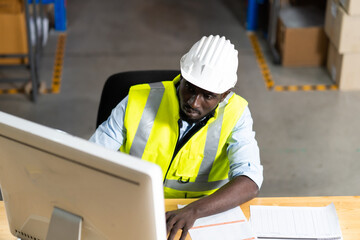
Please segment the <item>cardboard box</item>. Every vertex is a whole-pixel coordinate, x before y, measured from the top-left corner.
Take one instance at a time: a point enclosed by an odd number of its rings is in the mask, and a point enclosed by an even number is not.
[[[360,15],[360,1],[358,0],[340,0],[341,5],[342,5],[346,12],[350,15]]]
[[[281,9],[279,16],[277,38],[277,46],[281,56],[283,66],[293,67],[308,66],[319,66],[325,64],[326,60],[328,41],[323,28],[323,20],[324,13],[318,12],[318,10],[306,7],[293,7],[289,8]]]
[[[16,14],[24,11],[24,7],[23,2],[22,0],[0,0],[0,14],[4,13],[7,14]]]
[[[341,6],[337,0],[328,0],[326,11],[325,24],[325,31],[331,41],[339,51],[341,53],[360,52],[360,15],[352,16],[348,15],[345,11]]]
[[[25,14],[26,13],[22,12],[17,14],[0,14],[0,54],[27,54],[28,52],[26,31]],[[24,62],[24,59],[14,58],[0,58],[0,64],[20,64]]]
[[[359,65],[360,59],[360,53],[347,53],[343,54],[339,53],[335,46],[333,44],[329,44],[327,66],[327,68],[333,81],[338,85],[340,90],[346,90],[344,91],[353,90],[360,90],[360,69]]]

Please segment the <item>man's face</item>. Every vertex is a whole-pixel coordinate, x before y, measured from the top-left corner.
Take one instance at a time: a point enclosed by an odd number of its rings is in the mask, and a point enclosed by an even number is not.
[[[218,94],[207,91],[196,86],[187,81],[183,78],[181,78],[179,89],[180,107],[182,114],[185,118],[184,120],[188,121],[193,122],[200,120],[214,109],[215,109],[220,102],[225,98],[230,91],[228,91],[222,94]]]

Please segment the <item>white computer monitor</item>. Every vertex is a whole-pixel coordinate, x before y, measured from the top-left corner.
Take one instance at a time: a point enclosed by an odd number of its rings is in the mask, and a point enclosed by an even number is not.
[[[161,169],[156,165],[119,152],[111,151],[82,139],[54,129],[47,127],[4,113],[0,111],[0,183],[7,216],[11,233],[19,238],[32,240],[45,239],[69,239],[76,235],[80,239],[123,239],[128,240],[151,239],[155,240],[166,239],[164,200]]]

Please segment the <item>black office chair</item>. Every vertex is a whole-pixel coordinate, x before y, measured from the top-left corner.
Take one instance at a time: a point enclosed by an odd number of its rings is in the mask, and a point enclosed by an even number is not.
[[[137,84],[157,82],[171,80],[179,74],[180,74],[180,70],[146,70],[144,71],[131,71],[118,73],[111,76],[107,79],[104,85],[99,106],[96,125],[96,128],[109,117],[113,108],[116,107],[119,102],[128,95],[130,87]]]

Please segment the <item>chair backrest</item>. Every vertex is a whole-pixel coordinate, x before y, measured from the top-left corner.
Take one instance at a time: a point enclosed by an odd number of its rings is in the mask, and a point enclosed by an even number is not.
[[[157,82],[171,80],[179,74],[180,74],[180,70],[147,70],[143,71],[131,71],[118,73],[111,76],[107,79],[104,85],[99,106],[96,125],[96,128],[109,117],[113,108],[116,107],[119,102],[126,97],[129,91],[130,87],[137,84]]]

